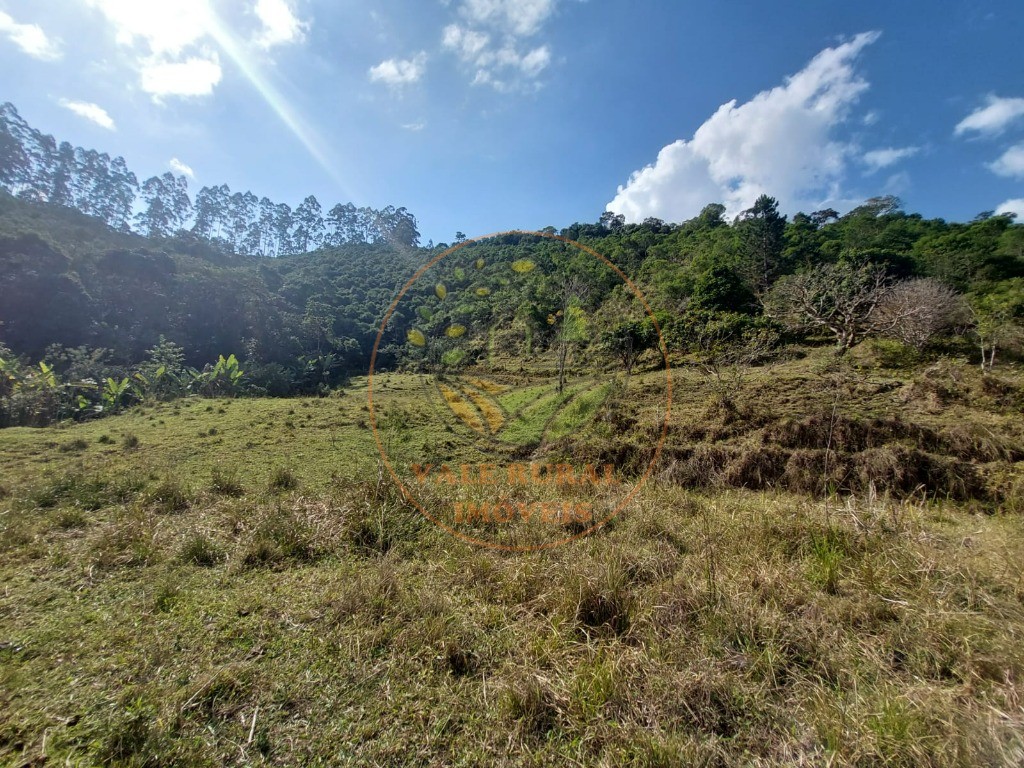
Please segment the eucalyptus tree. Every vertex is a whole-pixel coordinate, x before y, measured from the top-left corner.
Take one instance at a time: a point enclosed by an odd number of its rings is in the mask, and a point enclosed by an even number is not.
[[[318,249],[323,243],[325,229],[322,214],[322,209],[315,196],[310,195],[295,209],[293,243],[298,252],[305,252]]]
[[[183,176],[175,177],[172,173],[166,172],[161,176],[148,178],[142,185],[142,196],[146,207],[135,217],[143,235],[165,237],[172,235],[181,229],[189,217],[192,207],[187,191],[187,179]]]

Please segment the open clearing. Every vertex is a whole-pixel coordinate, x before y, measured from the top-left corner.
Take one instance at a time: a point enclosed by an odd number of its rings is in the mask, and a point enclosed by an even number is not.
[[[429,524],[402,502],[381,470],[367,421],[365,380],[356,380],[340,397],[282,400],[187,400],[141,407],[120,416],[61,428],[1,431],[0,762],[141,765],[738,765],[747,764],[918,765],[1019,764],[1024,757],[1021,682],[1024,665],[1024,538],[1015,493],[967,503],[885,491],[818,497],[741,481],[736,463],[770,431],[773,451],[812,451],[815,408],[833,404],[827,389],[792,386],[813,376],[808,363],[794,363],[742,383],[745,407],[772,406],[734,426],[704,376],[679,371],[677,405],[662,470],[616,522],[576,544],[537,554],[504,554],[467,546]],[[923,433],[870,421],[896,397],[905,397],[904,423],[949,439],[925,454],[975,467],[982,481],[1004,489],[1019,474],[1016,406],[974,392],[969,372],[961,371],[964,395],[929,413],[928,396],[879,373],[847,399],[832,453],[849,457],[921,442]],[[403,430],[398,410],[392,439],[441,452],[456,442],[442,421]],[[654,374],[629,382],[632,414],[657,418]],[[987,428],[988,443],[953,449],[958,412]],[[711,448],[734,453],[700,484],[684,479]],[[427,377],[393,374],[380,379],[384,393],[422,393]],[[596,415],[587,438],[600,450],[603,417],[615,418],[614,402]],[[506,392],[499,395],[509,412],[529,401]]]

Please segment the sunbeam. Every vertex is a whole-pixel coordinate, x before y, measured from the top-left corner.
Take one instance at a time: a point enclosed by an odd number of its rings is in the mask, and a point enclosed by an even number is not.
[[[215,13],[210,12],[209,33],[283,123],[337,185],[347,200],[354,198],[326,150],[322,139],[308,122],[278,89],[256,63],[243,45],[226,27]]]

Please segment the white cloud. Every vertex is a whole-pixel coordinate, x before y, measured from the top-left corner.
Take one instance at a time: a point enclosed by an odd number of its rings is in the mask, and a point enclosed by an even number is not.
[[[994,135],[1000,133],[1012,123],[1024,115],[1024,98],[1005,98],[989,95],[987,99],[987,105],[976,110],[961,121],[955,128],[954,135],[960,135],[972,131],[983,134]]]
[[[550,52],[547,46],[542,46],[534,49],[519,59],[518,65],[526,76],[534,77],[547,67],[551,58]]]
[[[998,206],[995,212],[997,214],[1003,214],[1012,213],[1016,215],[1018,221],[1024,222],[1024,198],[1008,199]]]
[[[553,12],[555,7],[555,0],[464,0],[460,8],[461,15],[472,24],[494,26],[511,35],[518,36],[528,36],[536,33]]]
[[[700,126],[690,140],[679,140],[663,148],[653,164],[633,173],[606,208],[636,222],[651,216],[677,222],[695,216],[707,202],[724,202],[731,216],[751,206],[760,193],[773,194],[785,210],[816,207],[835,199],[852,147],[833,138],[833,129],[846,119],[852,106],[869,85],[854,72],[853,63],[864,47],[875,41],[880,33],[866,32],[839,46],[823,50],[801,71],[785,80],[785,84],[760,93],[744,104],[728,101]]]
[[[211,52],[204,57],[192,57],[179,61],[155,58],[142,63],[140,75],[142,89],[153,96],[154,100],[159,102],[163,96],[208,96],[223,76],[217,55]]]
[[[192,168],[180,160],[176,157],[172,157],[168,164],[169,168],[176,173],[186,176],[191,179],[195,177],[195,174]]]
[[[142,90],[150,94],[158,104],[167,96],[209,96],[223,75],[217,55],[205,50],[198,55],[189,52],[201,45],[216,22],[214,12],[208,0],[176,0],[172,2],[139,2],[135,0],[87,0],[89,5],[99,10],[113,26],[117,44],[143,52],[134,61]]]
[[[135,52],[133,64],[138,73],[142,89],[159,102],[165,96],[203,96],[211,94],[223,76],[221,65],[212,43],[224,36],[227,23],[219,18],[211,0],[84,0],[87,4],[101,12],[113,28],[117,43]],[[292,9],[292,0],[248,0],[261,27],[252,44],[264,49],[282,44],[301,42],[309,25],[296,17]]]
[[[522,77],[529,79],[536,78],[551,62],[551,52],[546,44],[521,53],[514,40],[508,40],[500,47],[491,46],[491,35],[451,24],[444,29],[442,40],[443,47],[456,53],[462,61],[476,69],[473,84],[489,84],[499,90],[512,90],[519,84],[518,79]]]
[[[163,54],[176,55],[208,34],[215,18],[209,0],[175,0],[171,2],[128,0],[87,0],[88,4],[102,12],[115,29],[116,40],[120,45],[131,46],[138,40],[143,41],[152,54]]]
[[[889,148],[877,149],[866,152],[862,158],[871,173],[890,166],[902,160],[915,155],[920,151],[920,147],[915,147],[893,148]]]
[[[454,24],[445,27],[443,31],[442,43],[443,47],[454,51],[464,60],[475,60],[478,55],[482,53],[490,41],[490,35],[483,33],[466,29]]]
[[[55,60],[62,57],[58,43],[47,36],[45,32],[39,25],[18,23],[7,13],[0,11],[0,34],[4,35],[25,53],[40,60]]]
[[[308,22],[301,22],[296,16],[288,0],[257,0],[254,10],[263,25],[263,30],[257,39],[257,43],[260,47],[269,48],[276,45],[300,42],[304,39],[305,32],[308,27]]]
[[[1007,149],[1002,156],[988,166],[997,175],[1009,177],[1019,177],[1024,178],[1024,143],[1020,143]]]
[[[398,87],[414,83],[421,79],[425,71],[426,59],[426,53],[421,51],[409,59],[400,59],[394,58],[382,61],[368,70],[368,75],[371,82],[381,82],[389,86]]]
[[[404,124],[401,127],[406,130],[417,132],[423,130],[427,125],[423,122],[416,122],[412,123]]]
[[[61,106],[82,117],[108,130],[116,130],[116,126],[114,121],[104,108],[94,103],[65,99],[67,98],[63,98],[58,101]]]
[[[538,33],[554,12],[557,0],[462,0],[456,10],[462,22],[450,24],[443,29],[442,46],[455,54],[474,73],[473,84],[488,84],[500,91],[529,90],[539,87],[534,81],[548,66],[552,58],[551,49],[546,45],[528,47],[526,39]]]

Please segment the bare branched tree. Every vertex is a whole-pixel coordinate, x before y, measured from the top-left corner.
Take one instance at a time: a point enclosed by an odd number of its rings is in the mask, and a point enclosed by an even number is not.
[[[792,328],[805,330],[824,329],[833,335],[840,353],[845,352],[866,336],[889,333],[898,325],[917,313],[919,308],[911,306],[893,306],[889,312],[880,312],[880,306],[895,289],[883,266],[873,264],[853,265],[841,263],[823,265],[800,274],[783,277],[775,284],[765,300],[765,314]]]
[[[691,325],[686,336],[695,360],[705,373],[713,377],[716,387],[723,394],[736,390],[743,382],[750,369],[770,358],[777,348],[779,341],[778,334],[771,329],[747,327],[735,321],[736,315],[727,315]]]
[[[968,311],[967,306],[960,294],[934,278],[917,278],[898,283],[885,293],[877,308],[878,322],[884,325],[891,325],[888,335],[918,350],[922,349],[938,335],[962,322]]]

